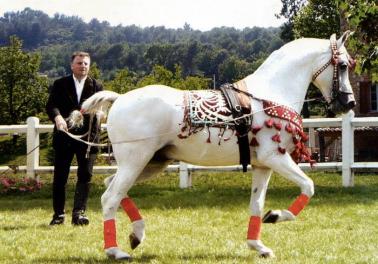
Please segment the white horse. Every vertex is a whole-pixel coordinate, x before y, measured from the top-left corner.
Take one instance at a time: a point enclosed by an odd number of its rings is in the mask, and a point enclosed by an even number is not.
[[[304,174],[289,153],[295,152],[306,159],[307,153],[302,148],[306,137],[301,128],[301,120],[297,113],[301,112],[307,89],[311,82],[319,88],[331,109],[341,112],[346,112],[356,105],[348,75],[348,67],[352,61],[343,45],[350,33],[346,32],[337,40],[334,34],[329,40],[313,39],[300,39],[290,42],[271,54],[256,72],[242,80],[250,97],[252,109],[252,124],[249,133],[253,180],[250,204],[250,218],[247,236],[247,245],[264,257],[274,256],[273,251],[262,243],[260,236],[262,222],[271,223],[294,220],[314,194],[314,185],[312,180]],[[108,256],[117,259],[129,259],[130,255],[120,249],[117,245],[115,215],[120,204],[131,219],[133,231],[129,239],[133,249],[145,239],[145,224],[136,206],[128,195],[130,189],[137,180],[148,178],[164,170],[171,161],[178,160],[193,164],[218,166],[239,164],[239,154],[236,135],[226,127],[222,133],[219,127],[211,126],[196,130],[188,127],[188,91],[183,91],[161,85],[150,85],[121,95],[108,91],[99,92],[87,100],[83,105],[81,113],[93,113],[113,102],[108,114],[107,125],[108,135],[113,145],[114,154],[118,167],[116,174],[106,179],[107,189],[101,197],[103,211],[105,251]],[[272,170],[301,187],[301,194],[287,209],[270,211],[263,217],[263,210],[266,193]],[[264,111],[267,101],[276,103],[269,106],[270,111]],[[202,91],[197,94],[206,96],[210,91]],[[218,138],[226,133],[229,138]]]

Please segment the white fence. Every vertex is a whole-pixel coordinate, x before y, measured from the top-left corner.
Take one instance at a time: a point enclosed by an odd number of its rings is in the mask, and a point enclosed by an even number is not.
[[[378,169],[378,162],[354,162],[354,128],[359,127],[371,127],[378,126],[378,117],[374,117],[354,118],[354,111],[350,111],[341,118],[326,118],[304,119],[304,127],[309,128],[310,134],[310,146],[314,146],[314,129],[325,127],[342,127],[342,162],[327,162],[317,163],[313,169],[318,170],[331,170],[342,171],[342,185],[346,187],[354,186],[354,171],[357,169],[367,168],[368,169]],[[18,170],[26,173],[28,177],[36,177],[37,174],[52,173],[54,168],[51,166],[39,166],[39,138],[40,133],[50,133],[53,129],[53,125],[40,124],[38,118],[34,117],[28,117],[26,125],[9,125],[11,126],[0,125],[0,134],[27,133],[27,159],[26,166],[18,166]],[[242,171],[241,166],[211,167],[197,166],[181,163],[178,165],[169,165],[167,171],[175,171],[180,173],[180,187],[185,188],[191,186],[191,172],[204,170],[209,171]],[[114,173],[117,167],[115,166],[94,166],[94,173]],[[311,170],[310,164],[305,163],[299,163],[300,167],[304,170]],[[0,173],[9,170],[9,166],[0,166]],[[77,171],[77,166],[71,166],[71,171]]]

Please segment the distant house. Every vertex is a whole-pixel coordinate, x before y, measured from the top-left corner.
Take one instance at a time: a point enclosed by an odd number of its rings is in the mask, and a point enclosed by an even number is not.
[[[355,110],[356,116],[378,116],[378,83],[373,82],[367,77],[361,77],[357,79],[355,89],[355,93],[358,93],[359,97],[357,103],[358,101],[356,112]]]

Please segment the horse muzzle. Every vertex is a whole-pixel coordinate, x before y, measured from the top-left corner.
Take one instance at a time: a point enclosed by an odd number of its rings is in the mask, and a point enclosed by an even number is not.
[[[345,111],[349,111],[350,110],[356,106],[356,102],[353,94],[352,93],[348,93],[342,92],[338,94],[337,99],[337,100],[345,110]]]
[[[356,102],[353,94],[351,93],[340,92],[336,97],[330,104],[328,108],[328,111],[332,112],[335,115],[341,113],[345,113],[347,112],[356,106]]]

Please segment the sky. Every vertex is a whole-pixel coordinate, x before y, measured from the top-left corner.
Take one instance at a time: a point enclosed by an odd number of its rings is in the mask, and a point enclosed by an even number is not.
[[[52,17],[56,13],[63,14],[69,16],[77,16],[82,18],[85,22],[89,22],[92,18],[96,18],[100,21],[108,21],[112,26],[121,25],[125,26],[134,24],[141,27],[154,26],[164,26],[167,28],[182,28],[185,23],[188,23],[192,28],[204,31],[223,26],[241,29],[247,27],[278,27],[284,22],[276,18],[275,14],[279,13],[282,6],[281,0],[166,0],[0,0],[0,15],[3,16],[5,12],[14,11],[21,11],[27,7],[36,10],[40,10]]]

